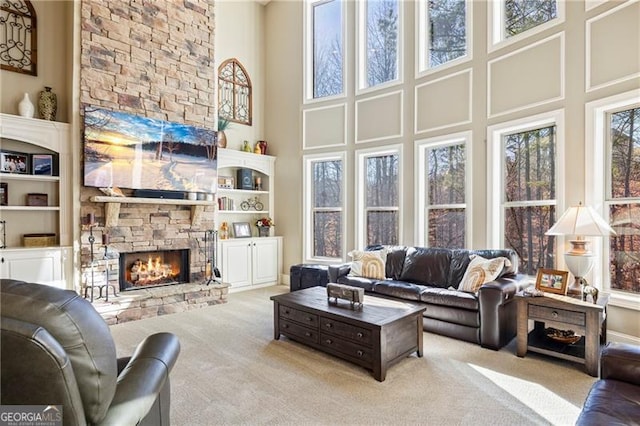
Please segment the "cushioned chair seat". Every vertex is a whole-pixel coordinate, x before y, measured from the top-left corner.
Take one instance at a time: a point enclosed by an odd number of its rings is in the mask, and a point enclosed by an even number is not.
[[[454,307],[477,311],[479,308],[478,298],[473,294],[465,292],[440,288],[424,287],[420,295],[420,300],[424,302],[437,305]]]
[[[389,280],[385,280],[383,281],[377,281],[373,286],[373,291],[378,294],[396,297],[408,300],[420,301],[420,294],[424,287],[422,286],[405,282]]]

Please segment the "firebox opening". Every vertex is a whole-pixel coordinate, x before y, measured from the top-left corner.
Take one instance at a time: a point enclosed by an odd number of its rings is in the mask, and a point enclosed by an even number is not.
[[[147,287],[161,286],[184,283],[189,281],[189,249],[181,250],[163,250],[144,252],[121,253],[120,258],[120,290],[134,290]]]

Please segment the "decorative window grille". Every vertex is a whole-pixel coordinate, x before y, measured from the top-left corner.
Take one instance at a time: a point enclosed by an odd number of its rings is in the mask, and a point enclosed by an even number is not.
[[[30,0],[0,0],[0,64],[2,70],[12,71],[37,76],[37,40],[36,33],[37,24],[36,14]]]
[[[241,63],[234,57],[223,62],[218,69],[218,115],[230,121],[242,124],[252,125],[252,88],[251,81],[247,72]]]

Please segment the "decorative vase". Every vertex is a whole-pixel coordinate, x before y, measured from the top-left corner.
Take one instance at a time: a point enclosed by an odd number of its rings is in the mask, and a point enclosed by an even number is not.
[[[252,152],[250,145],[249,147],[249,143],[246,139],[243,144],[242,151],[247,152]]]
[[[220,148],[226,148],[227,146],[227,140],[226,135],[224,131],[218,131],[217,137],[217,146]]]
[[[263,155],[266,155],[267,151],[267,145],[268,147],[267,141],[259,141],[258,143],[260,147],[262,156]]]
[[[28,93],[24,93],[23,99],[19,102],[18,107],[18,111],[20,116],[29,118],[33,118],[35,109],[33,104],[30,99]]]
[[[259,233],[259,237],[268,237],[270,233],[270,227],[262,226],[263,227],[258,227]]]
[[[262,154],[262,150],[260,145],[258,141],[255,145],[253,152],[256,154]]]
[[[39,115],[41,119],[52,121],[55,120],[56,115],[57,111],[57,95],[51,91],[51,87],[45,87],[45,90],[40,92],[38,101]]]

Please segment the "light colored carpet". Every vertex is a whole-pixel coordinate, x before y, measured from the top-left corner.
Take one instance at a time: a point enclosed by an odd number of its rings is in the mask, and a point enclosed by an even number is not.
[[[175,333],[181,341],[181,353],[171,376],[172,425],[272,424],[319,425],[347,424],[502,425],[542,424],[569,425],[575,422],[588,390],[595,379],[585,373],[582,365],[534,354],[519,359],[515,354],[515,340],[500,351],[489,350],[476,345],[428,333],[424,334],[424,358],[410,356],[389,368],[385,382],[377,382],[367,370],[304,346],[284,337],[277,341],[273,340],[273,319],[271,295],[289,291],[283,285],[230,294],[227,304],[111,326],[120,355],[129,355],[143,338],[155,332],[166,331]]]

